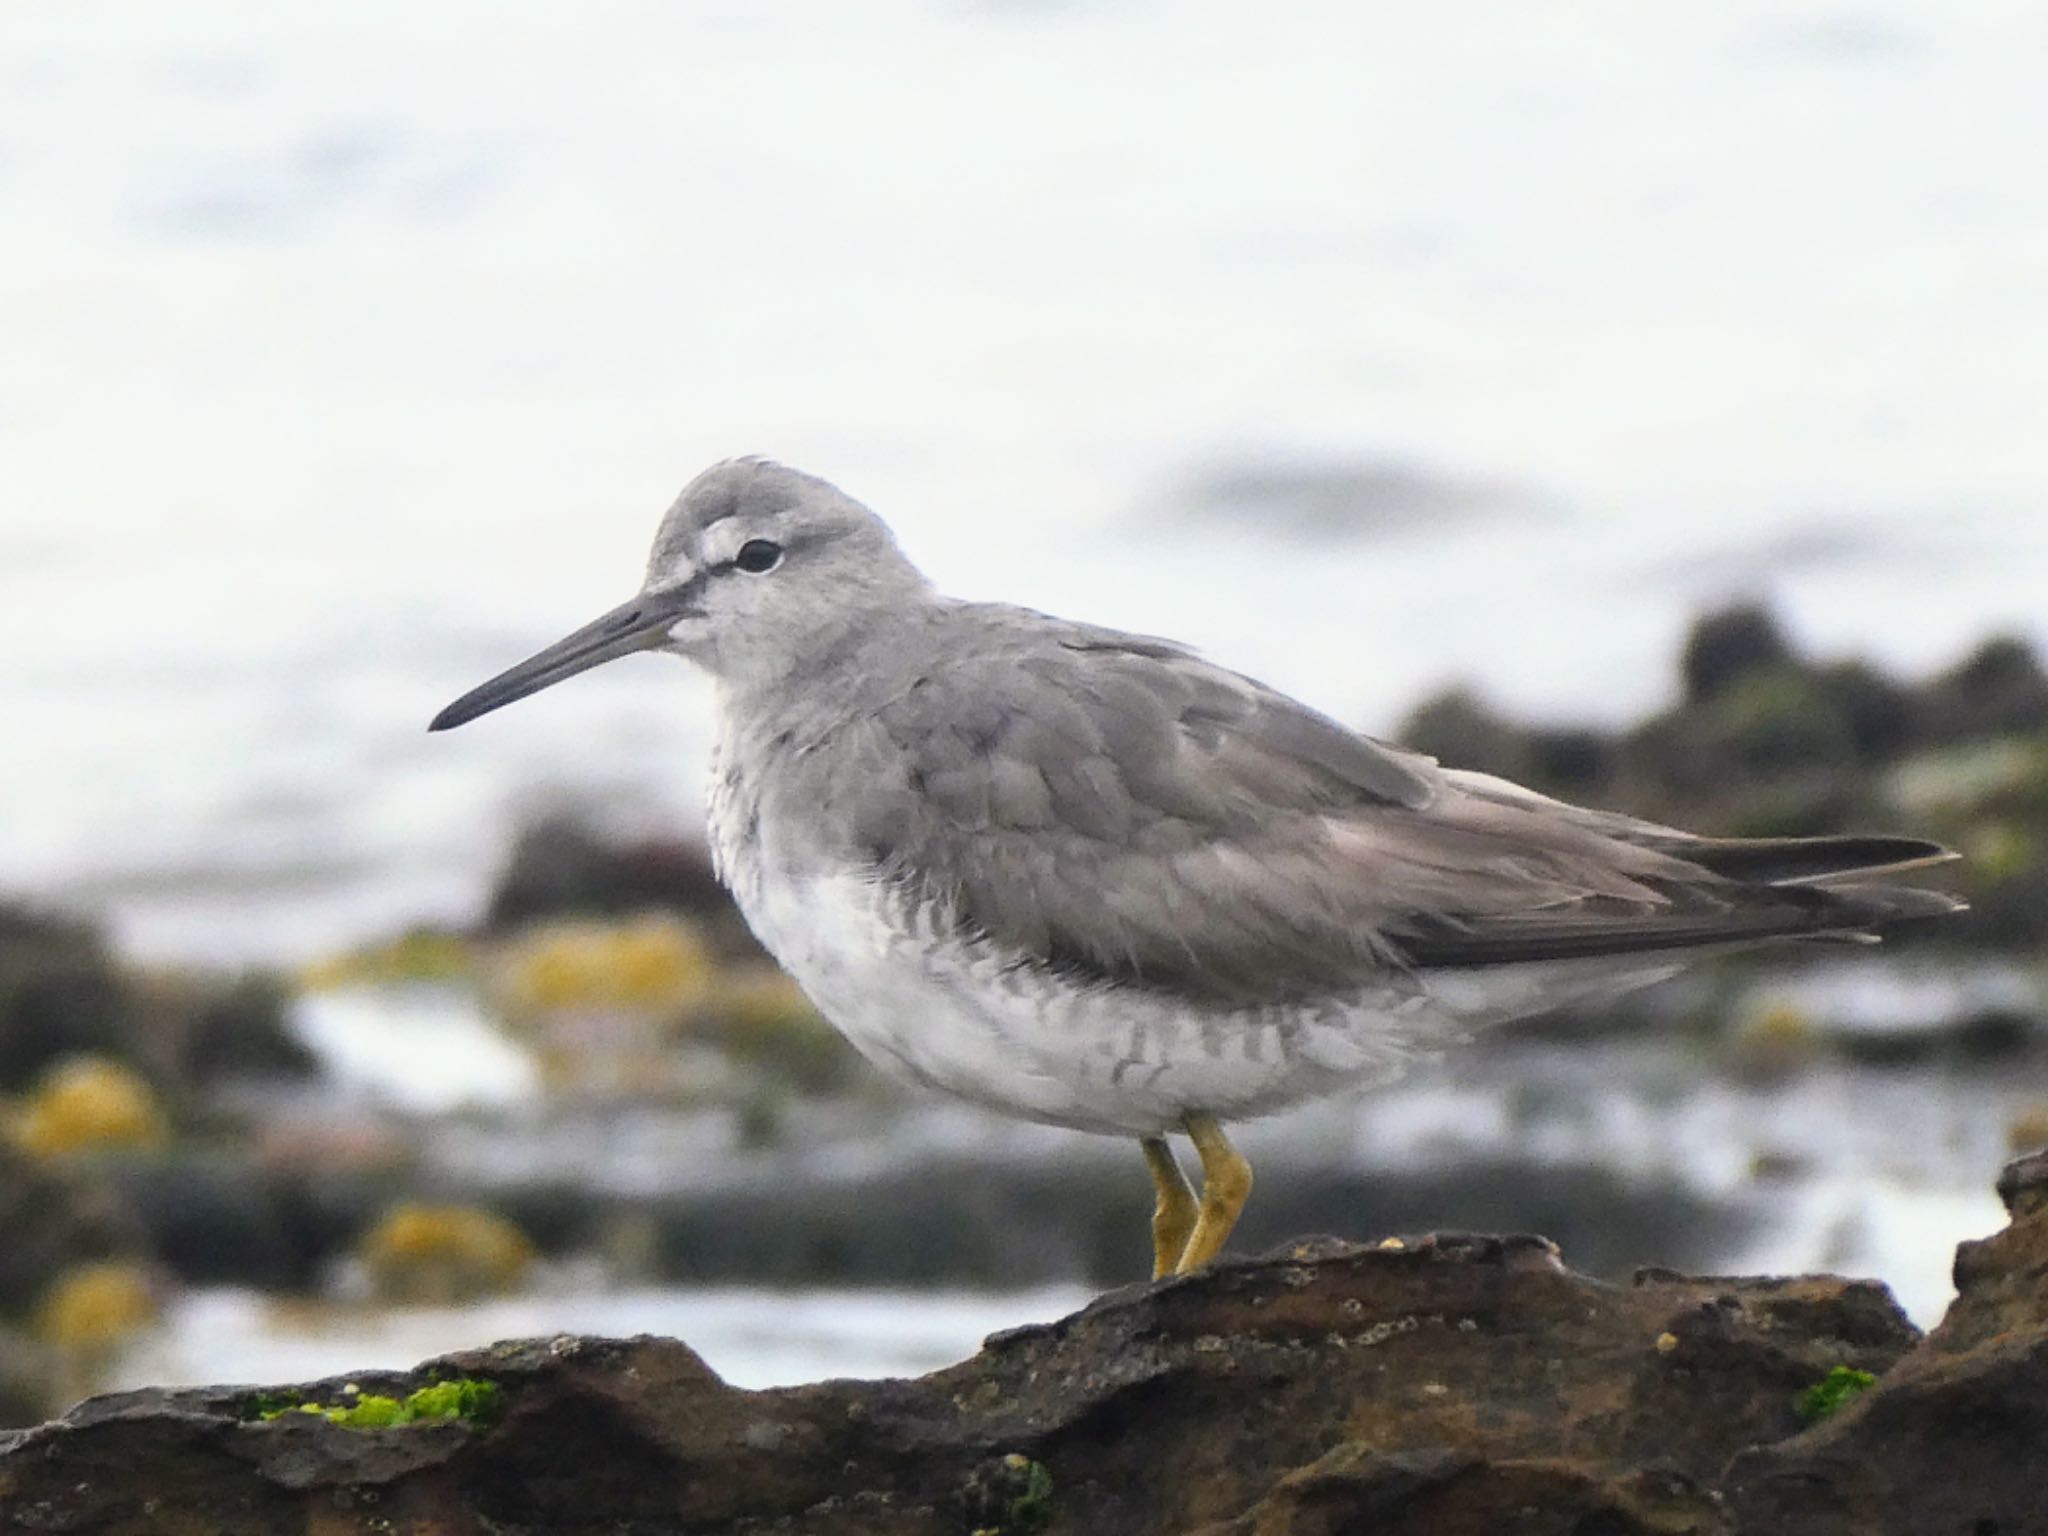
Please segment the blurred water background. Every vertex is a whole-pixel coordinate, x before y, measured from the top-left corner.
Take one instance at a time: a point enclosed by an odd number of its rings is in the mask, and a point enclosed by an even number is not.
[[[1430,744],[1699,821],[1822,825],[1883,812],[1903,829],[1970,838],[1996,952],[1904,948],[1897,966],[1743,975],[1638,1005],[1615,1020],[1518,1034],[1362,1104],[1311,1110],[1253,1134],[1272,1241],[1315,1220],[1352,1236],[1463,1220],[1566,1236],[1574,1259],[1626,1265],[1837,1266],[1889,1278],[1923,1321],[1939,1313],[1949,1246],[1998,1223],[1990,1173],[2042,1110],[2040,939],[2030,911],[2048,795],[2028,650],[2048,636],[2048,34],[2039,6],[368,3],[341,10],[85,3],[15,9],[0,32],[0,883],[104,923],[101,992],[17,1014],[9,1089],[27,1119],[52,1071],[132,1033],[196,967],[256,967],[291,1058],[290,1092],[126,1049],[151,1103],[121,1147],[52,1152],[15,1181],[107,1218],[7,1294],[24,1336],[54,1334],[73,1259],[142,1266],[105,1315],[164,1318],[96,1357],[90,1381],[293,1374],[512,1330],[651,1326],[698,1341],[736,1380],[923,1366],[1130,1272],[1143,1193],[1127,1150],[891,1097],[820,1046],[719,918],[655,878],[671,929],[521,936],[552,902],[498,911],[486,942],[386,943],[407,929],[474,934],[516,832],[568,811],[671,873],[699,819],[705,691],[684,667],[641,660],[581,679],[450,738],[423,721],[453,695],[628,594],[661,508],[713,458],[762,451],[830,475],[889,517],[944,586],[1173,635],[1373,730],[1437,695]],[[440,1209],[493,1208],[534,1249],[413,1293],[365,1277],[377,1222],[424,1190]],[[1701,610],[1754,599],[1776,616],[1776,683],[1681,692],[1676,659]],[[591,999],[624,964],[647,966],[645,993]]]

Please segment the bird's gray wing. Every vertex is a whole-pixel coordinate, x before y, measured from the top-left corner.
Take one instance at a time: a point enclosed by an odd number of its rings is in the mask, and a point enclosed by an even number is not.
[[[977,637],[858,720],[844,761],[861,765],[859,789],[845,809],[859,859],[930,913],[1005,950],[1094,980],[1169,990],[1217,1004],[1254,1004],[1352,991],[1400,969],[1631,952],[1860,925],[1832,894],[1734,881],[1684,857],[1685,835],[1448,775],[1427,758],[1367,739],[1276,692],[1171,644],[1040,618],[990,626],[985,611]]]

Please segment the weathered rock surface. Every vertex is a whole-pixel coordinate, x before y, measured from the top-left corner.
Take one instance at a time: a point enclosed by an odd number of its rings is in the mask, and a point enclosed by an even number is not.
[[[1057,1324],[996,1336],[976,1359],[924,1378],[749,1392],[728,1387],[680,1342],[570,1338],[509,1343],[358,1382],[394,1396],[451,1374],[498,1382],[503,1412],[491,1423],[439,1422],[361,1431],[297,1413],[261,1422],[254,1389],[135,1392],[91,1400],[53,1424],[0,1437],[0,1531],[236,1536],[246,1533],[832,1532],[839,1536],[1197,1533],[1201,1536],[1572,1532],[1582,1536],[1880,1536],[1889,1532],[2003,1536],[2048,1532],[2048,1155],[2013,1165],[2004,1182],[2013,1225],[1958,1255],[1959,1300],[1940,1328],[1921,1339],[1880,1286],[1832,1278],[1716,1279],[1649,1271],[1620,1287],[1569,1272],[1543,1239],[1437,1236],[1394,1250],[1315,1239],[1186,1280],[1124,1289]],[[1802,1418],[1797,1398],[1839,1366],[1874,1373],[1878,1383],[1817,1425]],[[340,1401],[344,1382],[299,1388],[314,1401]]]
[[[1873,1388],[1805,1435],[1746,1452],[1730,1467],[1729,1492],[1742,1529],[1761,1531],[1957,1532],[1964,1536],[2013,1536],[2048,1531],[2048,1151],[2009,1164],[1998,1184],[2012,1223],[1991,1238],[1960,1245],[1954,1269],[1959,1295],[1939,1326]]]

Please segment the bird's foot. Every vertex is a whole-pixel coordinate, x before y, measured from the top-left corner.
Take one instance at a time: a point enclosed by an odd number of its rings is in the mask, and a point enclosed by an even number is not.
[[[1158,1193],[1151,1225],[1155,1251],[1153,1277],[1157,1279],[1174,1273],[1199,1218],[1196,1195],[1180,1168],[1167,1141],[1162,1137],[1145,1137],[1140,1143]]]
[[[1251,1191],[1253,1180],[1251,1165],[1232,1146],[1213,1117],[1197,1114],[1186,1119],[1186,1128],[1204,1167],[1204,1183],[1197,1219],[1173,1272],[1184,1275],[1216,1258],[1236,1224]]]

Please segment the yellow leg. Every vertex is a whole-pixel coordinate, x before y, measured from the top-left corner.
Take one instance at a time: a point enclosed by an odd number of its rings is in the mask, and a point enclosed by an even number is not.
[[[1191,1115],[1185,1125],[1204,1168],[1204,1186],[1197,1220],[1176,1268],[1177,1273],[1187,1273],[1211,1261],[1218,1254],[1233,1229],[1250,1194],[1253,1180],[1250,1164],[1233,1148],[1212,1116]]]
[[[1173,1273],[1197,1220],[1197,1204],[1195,1195],[1165,1139],[1161,1137],[1141,1138],[1141,1146],[1158,1192],[1152,1224],[1155,1252],[1154,1279]]]

